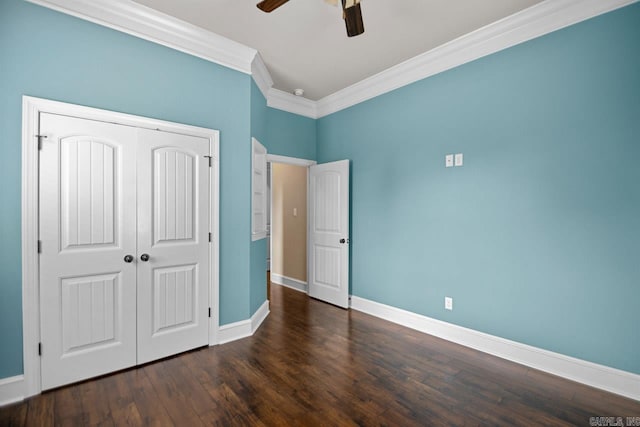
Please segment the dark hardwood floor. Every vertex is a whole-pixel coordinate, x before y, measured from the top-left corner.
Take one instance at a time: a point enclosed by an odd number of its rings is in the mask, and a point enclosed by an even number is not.
[[[422,425],[588,425],[591,416],[640,416],[640,403],[572,382],[423,334],[355,311],[347,311],[310,299],[305,295],[274,284],[271,288],[271,314],[253,337],[211,348],[205,348],[101,378],[47,392],[19,404],[0,408],[0,425],[33,426],[58,425],[223,425],[382,425],[399,426]]]

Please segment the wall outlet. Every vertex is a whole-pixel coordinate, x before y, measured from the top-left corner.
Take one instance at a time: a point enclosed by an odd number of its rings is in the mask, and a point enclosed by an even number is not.
[[[461,153],[457,153],[459,154],[455,154],[454,159],[454,164],[456,167],[463,166],[463,154]]]
[[[445,297],[445,309],[449,310],[453,310],[453,299],[450,297]]]
[[[445,167],[453,167],[454,165],[454,155],[452,154],[447,154],[445,157]]]

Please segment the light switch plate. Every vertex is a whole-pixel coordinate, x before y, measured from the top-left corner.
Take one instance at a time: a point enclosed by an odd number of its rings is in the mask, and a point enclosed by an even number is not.
[[[459,154],[455,154],[455,159],[454,163],[456,167],[463,166],[463,154],[461,153],[457,153]]]
[[[445,157],[445,167],[453,167],[454,163],[454,158],[453,154],[447,154]]]
[[[449,310],[453,310],[453,299],[450,297],[445,297],[445,309]]]
[[[297,217],[297,208],[293,208],[293,216],[296,217]]]

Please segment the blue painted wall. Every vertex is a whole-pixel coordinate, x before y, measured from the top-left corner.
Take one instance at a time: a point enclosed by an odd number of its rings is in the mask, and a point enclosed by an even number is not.
[[[252,316],[267,299],[266,287],[267,247],[266,243],[268,239],[263,239],[251,242],[250,253],[250,312]],[[266,136],[268,123],[267,122],[267,109],[266,100],[259,89],[256,84],[252,80],[251,89],[251,135],[267,147]]]
[[[167,48],[18,0],[2,0],[0,4],[0,181],[0,340],[0,378],[22,374],[21,293],[21,115],[22,95],[29,95],[221,130],[220,271],[220,317],[222,325],[250,317],[249,273],[250,257],[250,126],[251,80],[249,76]]]
[[[256,84],[252,80],[251,91],[251,124],[252,136],[256,137],[267,149],[269,154],[273,154],[312,160],[316,160],[316,120],[269,107],[265,98]]]
[[[267,108],[266,115],[267,124],[266,133],[267,146],[269,153],[312,160],[316,160],[316,149],[317,141],[316,120],[271,108]]]
[[[221,130],[221,230],[220,313],[222,325],[249,318],[264,301],[265,240],[250,243],[250,135],[255,136],[274,154],[325,161],[352,158],[352,289],[356,295],[510,339],[640,374],[640,342],[635,315],[640,297],[640,267],[637,262],[640,237],[640,169],[633,165],[640,152],[640,61],[637,49],[640,38],[640,5],[631,6],[451,70],[317,121],[266,107],[265,99],[247,75],[126,35],[17,0],[0,1],[0,233],[0,378],[22,373],[20,221],[21,96],[25,94]],[[465,167],[444,169],[444,154],[464,152]],[[443,296],[454,296],[454,312],[443,311]]]
[[[640,333],[638,315],[640,296],[640,91],[640,3],[539,38],[397,90],[318,120],[318,161],[323,162],[347,158],[352,160],[352,287],[355,295],[516,341],[640,374]],[[444,154],[464,152],[464,167],[444,168]],[[444,311],[444,296],[454,297],[454,311]]]
[[[316,120],[311,119],[268,107],[266,100],[253,80],[251,90],[251,134],[267,148],[269,154],[273,154],[315,160],[316,156]],[[266,279],[267,239],[262,239],[251,243],[250,294],[250,310],[252,316],[266,300]]]

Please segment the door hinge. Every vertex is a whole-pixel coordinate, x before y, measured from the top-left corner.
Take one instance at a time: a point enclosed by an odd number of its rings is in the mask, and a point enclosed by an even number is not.
[[[208,237],[209,242],[212,242],[212,234],[213,233],[209,232]]]
[[[42,242],[43,241],[39,240],[37,242],[37,251],[39,254],[42,253]]]
[[[205,155],[207,156],[203,156],[208,159],[209,167],[212,167],[212,156],[209,156]]]
[[[39,135],[39,134],[34,136],[37,138],[38,150],[41,150],[42,148],[42,139],[46,139],[48,137],[45,135]]]
[[[211,318],[211,307],[209,307],[208,310],[208,317]]]
[[[38,355],[41,356],[42,354],[42,344],[40,341],[38,344]]]

